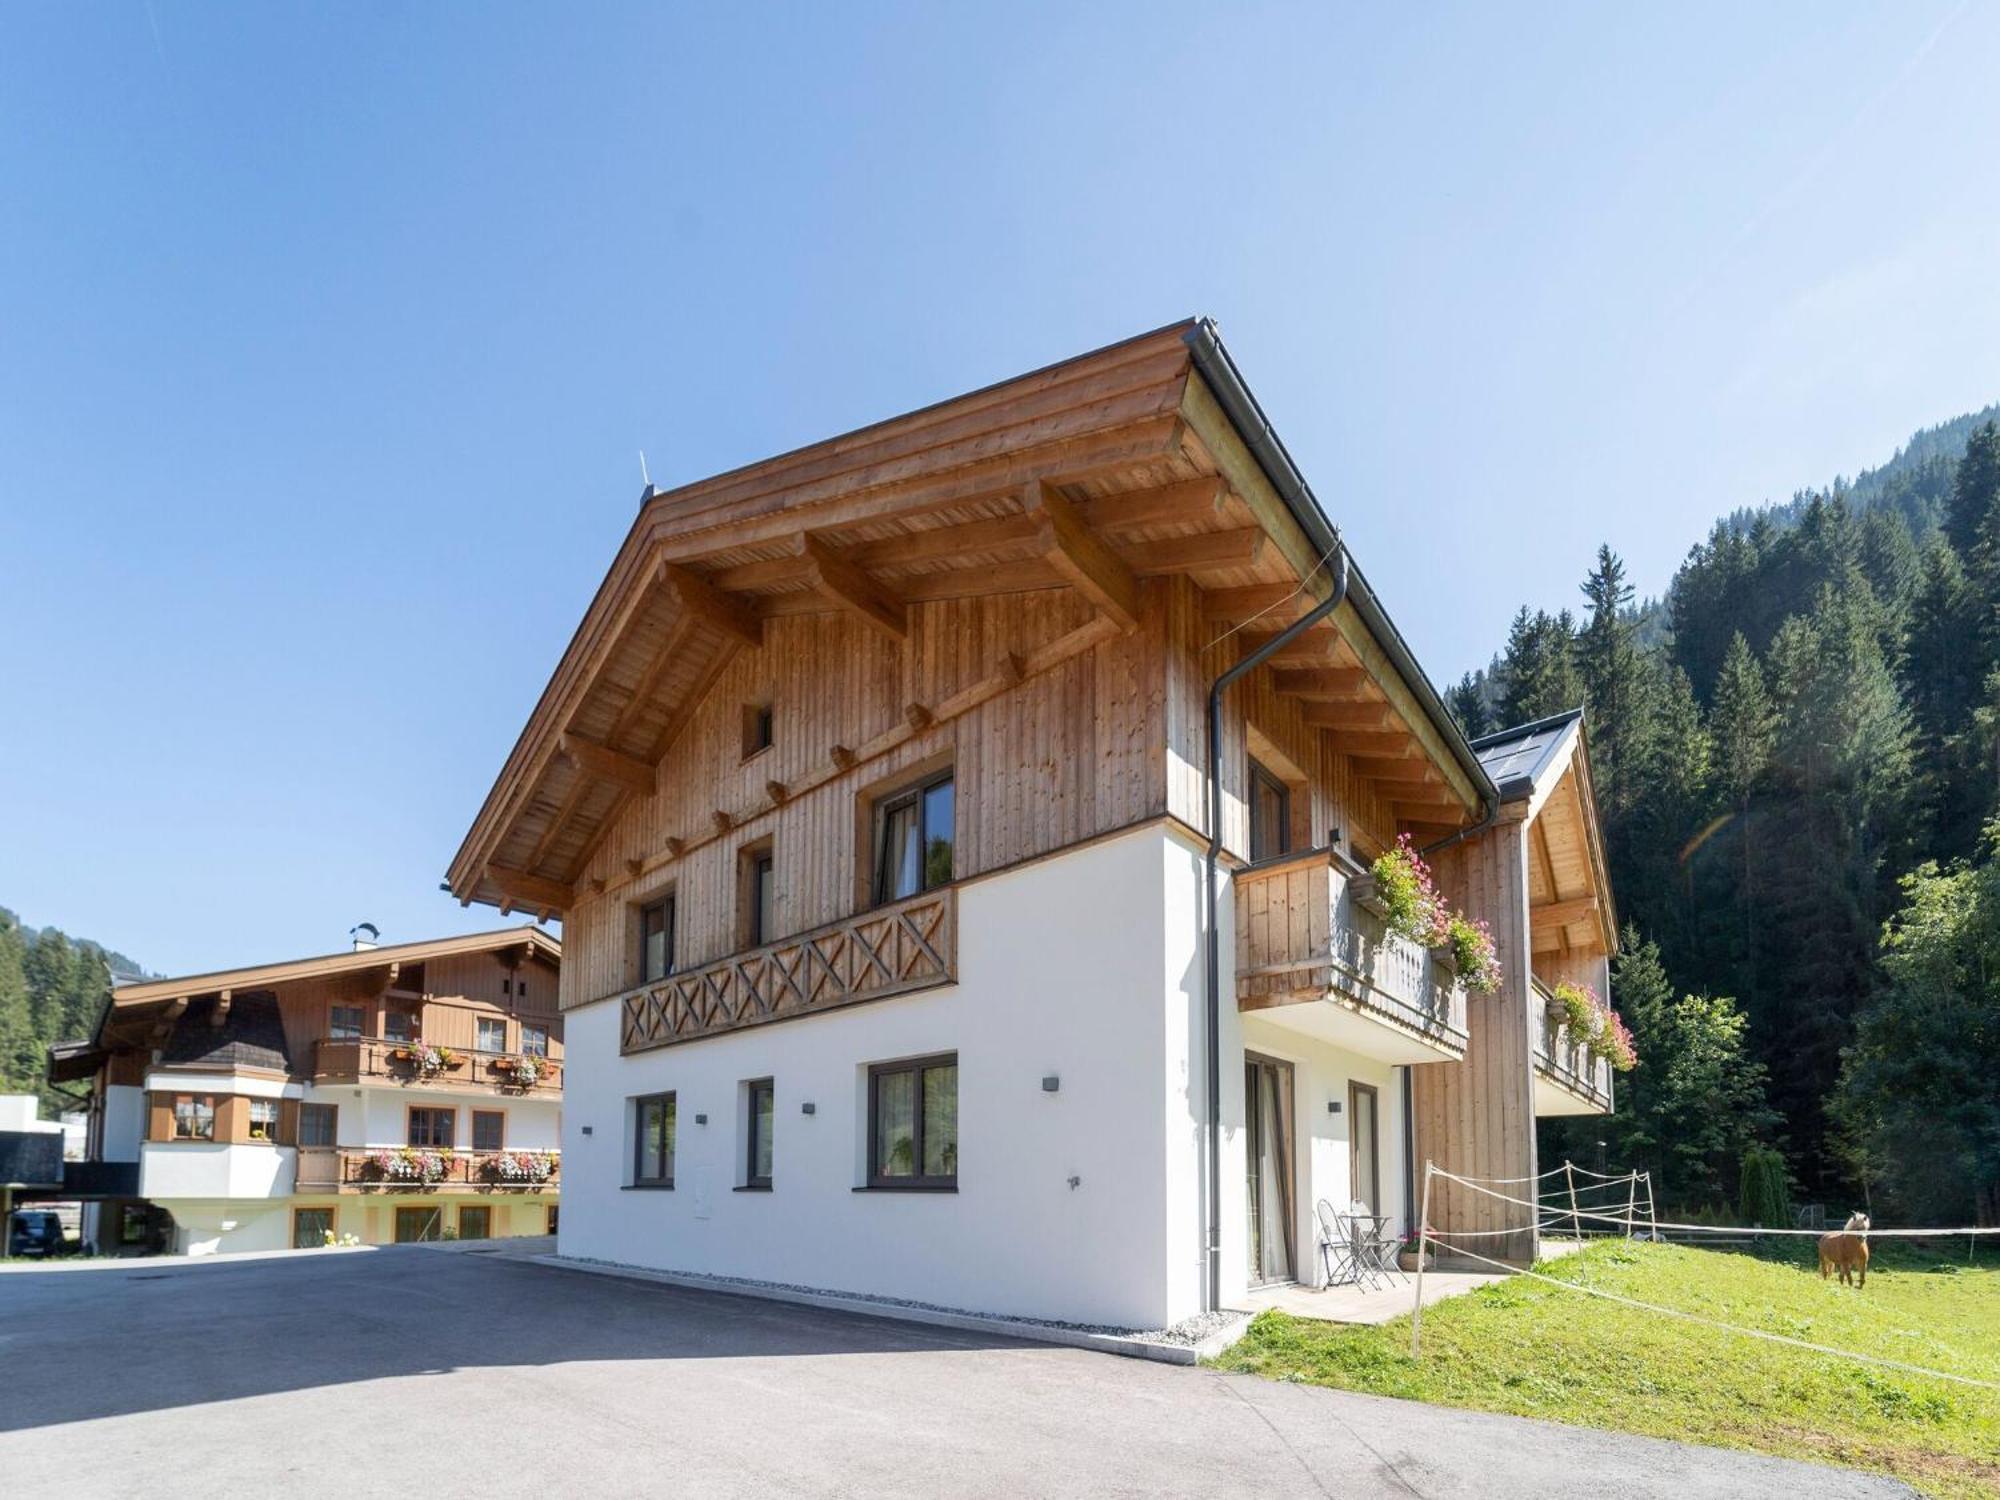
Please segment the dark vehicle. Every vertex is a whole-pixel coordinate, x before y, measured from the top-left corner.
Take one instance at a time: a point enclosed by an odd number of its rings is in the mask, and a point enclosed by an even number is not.
[[[62,1228],[57,1214],[51,1211],[21,1210],[14,1213],[9,1224],[6,1251],[10,1257],[44,1257],[62,1254],[66,1248]]]

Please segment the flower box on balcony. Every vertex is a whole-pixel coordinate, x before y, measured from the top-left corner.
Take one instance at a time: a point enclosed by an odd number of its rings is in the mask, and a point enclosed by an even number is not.
[[[1348,885],[1350,896],[1356,906],[1380,919],[1386,920],[1389,913],[1388,905],[1381,895],[1378,882],[1373,874],[1361,874],[1351,878]]]

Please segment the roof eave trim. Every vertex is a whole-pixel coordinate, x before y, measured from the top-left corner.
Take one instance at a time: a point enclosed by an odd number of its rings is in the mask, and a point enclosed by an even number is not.
[[[1198,318],[1184,337],[1194,363],[1291,515],[1318,553],[1330,552],[1337,540],[1332,524],[1222,343],[1212,318]],[[1355,562],[1350,549],[1348,599],[1418,699],[1471,782],[1492,807],[1500,800],[1499,792],[1458,725]]]

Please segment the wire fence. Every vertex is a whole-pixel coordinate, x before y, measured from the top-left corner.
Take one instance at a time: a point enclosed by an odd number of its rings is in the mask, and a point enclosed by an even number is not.
[[[1461,1241],[1547,1233],[1567,1223],[1579,1239],[1589,1234],[1658,1240],[1668,1231],[1724,1237],[1770,1236],[1826,1238],[1824,1230],[1680,1223],[1658,1220],[1648,1172],[1598,1173],[1568,1163],[1530,1178],[1474,1179],[1426,1163],[1417,1238],[1410,1356],[1420,1359],[1424,1277],[1433,1246],[1470,1261],[1567,1291],[1746,1338],[1794,1347],[1842,1359],[1990,1391],[2000,1391],[2000,1383],[1840,1348],[1656,1304],[1515,1265],[1468,1247]],[[1442,1181],[1526,1212],[1521,1225],[1500,1229],[1438,1231],[1430,1223],[1433,1183]],[[1861,1237],[1923,1240],[1965,1237],[1969,1244],[2000,1233],[2000,1227],[1975,1226],[1950,1228],[1925,1227],[1854,1230]],[[1526,1188],[1533,1184],[1535,1197],[1499,1191],[1504,1187]],[[1621,1213],[1603,1210],[1619,1207],[1618,1194],[1625,1195]]]

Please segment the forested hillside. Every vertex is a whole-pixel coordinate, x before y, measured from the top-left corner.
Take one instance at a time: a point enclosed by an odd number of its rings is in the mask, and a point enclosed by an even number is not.
[[[45,1115],[73,1104],[50,1090],[46,1083],[47,1047],[57,1041],[90,1036],[111,985],[111,974],[134,975],[144,972],[130,960],[89,941],[73,940],[54,928],[26,929],[13,912],[0,907],[0,1093],[38,1093],[43,1099]]]
[[[1781,1147],[1800,1191],[1841,1208],[1851,1195],[1900,1216],[2000,1219],[2000,870],[1993,864],[2000,719],[2000,435],[1990,410],[1919,434],[1894,462],[1855,481],[1721,521],[1681,566],[1664,601],[1636,610],[1620,559],[1607,543],[1583,583],[1583,610],[1520,610],[1493,669],[1464,678],[1449,696],[1469,733],[1585,705],[1617,896],[1629,936],[1614,972],[1614,997],[1637,1034],[1642,1058],[1612,1124],[1551,1125],[1553,1149],[1595,1139],[1655,1169],[1682,1203],[1730,1198],[1744,1151],[1761,1140]]]

